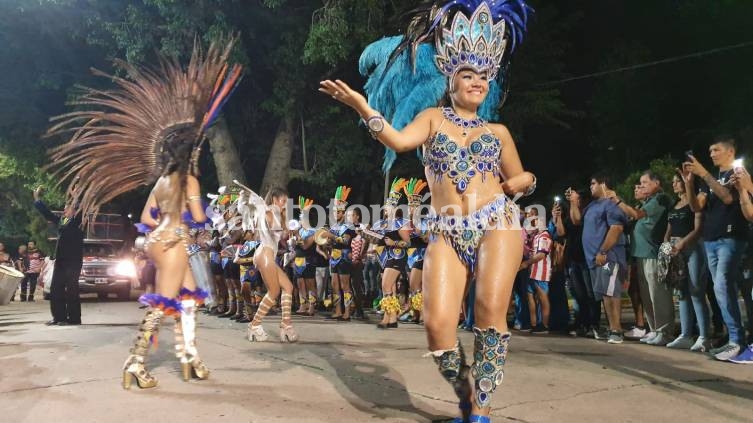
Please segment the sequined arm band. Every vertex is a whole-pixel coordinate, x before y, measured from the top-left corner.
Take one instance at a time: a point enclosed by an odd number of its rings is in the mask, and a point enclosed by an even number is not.
[[[201,196],[199,195],[191,195],[193,196],[188,196],[188,201],[190,202],[201,201]]]

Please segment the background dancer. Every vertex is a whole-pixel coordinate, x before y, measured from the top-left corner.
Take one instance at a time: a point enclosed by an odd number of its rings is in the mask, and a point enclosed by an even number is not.
[[[123,367],[123,387],[128,389],[134,377],[141,388],[155,387],[158,381],[145,369],[145,357],[151,344],[155,342],[160,323],[165,314],[178,318],[184,340],[181,357],[184,378],[193,375],[203,379],[210,373],[199,357],[195,342],[195,309],[206,294],[196,290],[188,259],[189,221],[205,221],[198,181],[198,160],[206,129],[216,120],[221,106],[240,78],[242,68],[236,65],[228,72],[227,59],[236,40],[232,39],[226,42],[212,44],[206,53],[196,43],[188,67],[184,70],[177,60],[160,57],[160,66],[150,69],[134,67],[118,61],[131,80],[111,77],[117,86],[116,90],[106,91],[87,89],[81,101],[98,110],[80,110],[57,118],[59,122],[48,133],[74,132],[70,141],[52,151],[51,158],[61,180],[74,178],[67,191],[77,215],[84,216],[85,220],[96,214],[101,206],[121,194],[156,181],[142,212],[141,223],[154,229],[148,236],[145,248],[157,267],[156,293],[142,296],[140,300],[149,306],[140,326],[138,336]]]
[[[356,235],[351,223],[346,220],[345,210],[348,204],[346,201],[352,189],[345,186],[338,186],[333,200],[336,222],[330,229],[328,235],[329,242],[332,247],[330,254],[330,273],[332,284],[332,296],[333,314],[328,318],[344,321],[349,321],[353,299],[353,295],[350,285],[351,261],[350,255],[351,251],[350,242]],[[341,311],[341,303],[344,305]],[[341,297],[340,290],[343,293]]]
[[[426,182],[421,179],[413,178],[404,186],[404,191],[408,200],[411,230],[410,239],[411,245],[408,251],[408,257],[407,262],[409,270],[409,274],[410,294],[409,299],[411,316],[406,315],[405,321],[411,320],[415,323],[420,323],[423,306],[422,284],[423,266],[424,257],[429,238],[425,219],[421,218],[417,213],[422,201],[421,193],[427,186]]]
[[[314,259],[316,252],[316,245],[314,242],[314,235],[316,231],[311,227],[308,217],[304,218],[303,214],[308,213],[308,209],[313,205],[314,201],[299,195],[299,206],[301,210],[300,228],[298,230],[298,234],[295,238],[295,256],[293,264],[294,271],[297,282],[298,293],[300,305],[295,314],[314,316],[316,309],[316,279],[315,281],[316,270]]]
[[[261,274],[262,279],[268,291],[260,303],[252,321],[248,324],[247,337],[251,342],[268,340],[268,335],[262,326],[263,319],[275,304],[277,298],[281,297],[282,320],[280,326],[280,342],[294,342],[298,341],[298,335],[294,329],[291,322],[293,286],[286,273],[276,261],[279,244],[284,232],[283,222],[286,222],[285,209],[288,198],[287,192],[280,188],[271,188],[264,199],[248,189],[249,199],[241,207],[247,205],[253,209],[248,212],[253,216],[253,222],[244,222],[244,226],[252,225],[256,231],[260,243],[254,255],[254,264]]]
[[[400,302],[397,297],[397,280],[404,273],[407,262],[407,250],[410,245],[410,237],[411,229],[408,221],[397,216],[397,206],[401,197],[401,191],[407,182],[404,178],[395,178],[392,183],[389,195],[385,203],[384,210],[385,218],[374,225],[375,231],[381,235],[380,243],[384,246],[381,255],[383,257],[382,290],[383,295],[380,304],[380,309],[384,312],[382,321],[376,325],[379,329],[397,328],[398,314],[401,310]]]

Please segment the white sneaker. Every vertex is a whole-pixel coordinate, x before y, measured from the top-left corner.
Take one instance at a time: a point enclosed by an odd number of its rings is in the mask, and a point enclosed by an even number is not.
[[[647,343],[655,338],[658,334],[657,332],[651,331],[646,334],[646,336],[642,337],[640,340],[641,343]]]
[[[696,342],[690,347],[690,351],[697,352],[705,352],[709,351],[711,343],[710,342],[707,338],[699,336],[696,340]]]
[[[714,358],[721,361],[727,361],[736,357],[740,353],[741,349],[740,345],[730,342],[724,346],[719,349],[720,351],[714,355]]]
[[[630,330],[624,333],[624,337],[626,338],[639,339],[644,337],[648,334],[647,333],[646,329],[637,327],[638,326],[633,326]]]
[[[661,332],[657,332],[657,335],[651,339],[645,342],[649,345],[660,346],[665,346],[669,342],[666,335]]]
[[[667,344],[666,347],[674,349],[688,349],[695,345],[692,338],[681,335],[673,341]]]

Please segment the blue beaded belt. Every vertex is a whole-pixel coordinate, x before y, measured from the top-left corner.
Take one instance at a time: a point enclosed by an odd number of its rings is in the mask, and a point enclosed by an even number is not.
[[[461,261],[474,272],[478,247],[485,232],[490,229],[496,229],[503,220],[508,225],[512,225],[519,217],[519,207],[505,195],[500,195],[495,199],[473,213],[465,216],[445,215],[430,215],[427,222],[432,242],[442,234],[456,252]]]

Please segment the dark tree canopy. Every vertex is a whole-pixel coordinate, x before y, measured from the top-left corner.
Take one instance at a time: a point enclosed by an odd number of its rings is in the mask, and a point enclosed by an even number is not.
[[[354,186],[354,202],[381,202],[384,178],[379,169],[383,149],[359,126],[355,114],[316,92],[319,80],[336,76],[360,88],[364,83],[356,68],[363,47],[382,36],[396,34],[405,23],[401,16],[419,1],[371,0],[6,0],[0,3],[0,41],[4,47],[0,70],[5,77],[0,81],[0,180],[5,188],[0,208],[0,239],[19,240],[36,233],[43,227],[30,209],[30,189],[40,183],[54,185],[40,169],[46,162],[44,150],[63,139],[41,140],[49,116],[63,112],[76,84],[108,84],[91,76],[90,66],[112,72],[111,59],[122,58],[133,63],[152,63],[155,51],[186,58],[196,38],[204,44],[221,33],[239,32],[241,39],[233,58],[247,66],[244,80],[224,112],[225,133],[218,136],[238,159],[237,169],[252,187],[260,187],[269,173],[288,179],[291,195],[302,194],[326,203],[336,185],[346,183]],[[753,2],[700,0],[674,1],[587,1],[553,2],[530,0],[536,11],[526,40],[514,57],[509,84],[511,90],[501,115],[518,142],[524,166],[538,175],[540,201],[570,185],[584,187],[588,176],[598,170],[610,170],[616,179],[629,181],[630,174],[653,164],[665,170],[679,162],[683,150],[694,149],[701,158],[715,133],[735,133],[744,147],[753,134],[749,116],[753,115],[753,45],[748,44]],[[393,176],[419,176],[423,172],[414,153],[402,154],[391,172]],[[207,154],[202,160],[204,189],[214,191],[218,182],[215,159]],[[110,205],[115,212],[137,212],[144,193],[135,193]],[[60,206],[60,193],[52,190],[47,200]]]

